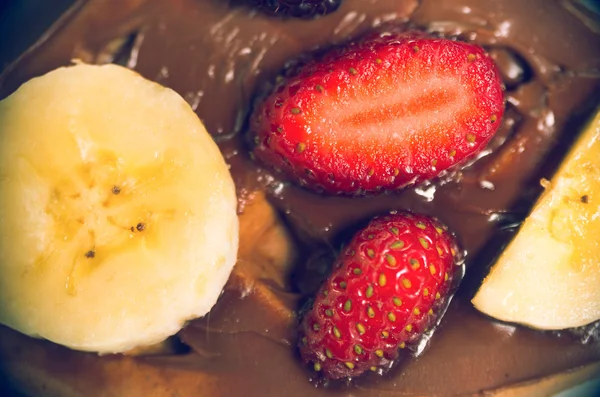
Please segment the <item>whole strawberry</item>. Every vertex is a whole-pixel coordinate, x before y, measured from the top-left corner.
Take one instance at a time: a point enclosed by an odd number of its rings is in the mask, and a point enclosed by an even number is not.
[[[333,272],[317,294],[312,307],[305,315],[300,327],[299,344],[302,359],[329,379],[357,376],[368,370],[376,371],[387,368],[398,358],[403,349],[412,347],[418,343],[425,332],[437,322],[463,272],[462,256],[452,234],[437,221],[426,216],[404,212],[373,219],[367,227],[359,232],[343,250],[334,265]]]
[[[251,118],[250,129],[255,145],[253,152],[256,157],[269,166],[284,173],[293,181],[313,190],[332,194],[355,195],[400,188],[432,178],[481,150],[499,127],[504,110],[503,89],[498,71],[491,58],[477,45],[428,36],[419,32],[386,32],[368,36],[362,40],[331,51],[321,58],[286,71],[287,76],[279,79],[271,94],[258,103]]]

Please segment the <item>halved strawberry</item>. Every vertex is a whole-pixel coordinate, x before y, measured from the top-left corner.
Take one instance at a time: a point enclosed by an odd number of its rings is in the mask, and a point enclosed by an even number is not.
[[[503,88],[496,66],[482,48],[473,44],[432,37],[419,32],[385,32],[371,35],[361,40],[336,49],[290,72],[257,107],[251,118],[251,131],[255,144],[254,153],[261,161],[284,173],[295,182],[315,190],[335,194],[360,194],[400,188],[432,178],[480,150],[498,129],[504,111]]]

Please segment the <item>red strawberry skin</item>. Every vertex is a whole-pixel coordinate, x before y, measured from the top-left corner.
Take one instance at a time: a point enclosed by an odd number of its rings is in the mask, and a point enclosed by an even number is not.
[[[387,368],[397,359],[403,350],[413,347],[418,343],[425,331],[436,324],[464,271],[462,257],[453,235],[439,221],[425,216],[404,212],[373,219],[367,227],[359,232],[343,250],[334,265],[333,272],[318,292],[312,307],[304,316],[299,331],[299,346],[302,359],[329,379],[357,376],[369,370],[376,371]]]
[[[331,194],[358,195],[402,188],[432,178],[481,150],[497,130],[504,112],[503,86],[495,64],[482,48],[472,44],[428,36],[419,32],[387,32],[370,35],[359,41],[331,51],[323,57],[287,71],[288,76],[280,79],[269,96],[256,105],[250,123],[250,131],[255,144],[253,152],[256,157],[269,166],[286,174],[289,179],[310,189]]]

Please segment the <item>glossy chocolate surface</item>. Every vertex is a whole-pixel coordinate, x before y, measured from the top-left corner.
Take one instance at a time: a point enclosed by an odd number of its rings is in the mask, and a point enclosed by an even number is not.
[[[509,240],[540,191],[539,178],[548,177],[600,99],[600,21],[576,1],[516,0],[346,0],[336,13],[314,21],[280,20],[217,0],[126,0],[117,5],[104,0],[79,1],[53,28],[51,32],[0,76],[0,97],[4,97],[28,79],[77,59],[96,63],[117,62],[178,91],[189,102],[215,138],[231,166],[240,199],[241,239],[240,260],[224,294],[208,317],[194,321],[177,335],[186,346],[176,352],[141,357],[105,356],[73,352],[45,341],[34,341],[0,326],[0,357],[5,375],[16,388],[43,378],[42,385],[24,387],[30,391],[61,390],[63,395],[267,396],[399,396],[471,394],[553,374],[600,360],[600,337],[593,327],[557,335],[496,323],[475,311],[469,301],[495,256]],[[501,130],[473,165],[434,183],[383,196],[356,199],[319,196],[285,183],[250,160],[243,140],[244,124],[254,96],[262,82],[276,75],[287,61],[314,48],[322,48],[360,35],[375,25],[389,22],[412,25],[474,41],[488,49],[500,68],[506,87],[507,108]],[[373,215],[403,207],[435,216],[454,229],[467,253],[467,276],[424,355],[406,360],[383,376],[370,374],[348,385],[316,388],[307,380],[313,375],[300,364],[295,347],[296,309],[317,287],[340,244]]]

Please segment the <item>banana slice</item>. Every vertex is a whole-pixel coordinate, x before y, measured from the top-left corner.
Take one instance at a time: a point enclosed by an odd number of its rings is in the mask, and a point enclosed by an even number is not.
[[[494,265],[472,301],[475,307],[488,315],[504,321],[518,323],[535,328],[552,330],[576,327],[600,320],[600,245],[597,238],[600,231],[600,111],[584,130],[527,218],[516,236]]]
[[[183,99],[173,91],[143,78],[130,70],[114,65],[98,66],[78,65],[58,69],[25,84],[0,104],[0,322],[24,334],[47,339],[74,349],[104,353],[121,352],[137,347],[156,343],[177,332],[187,320],[205,315],[215,303],[235,264],[238,245],[238,224],[234,184],[220,152],[200,121]]]

